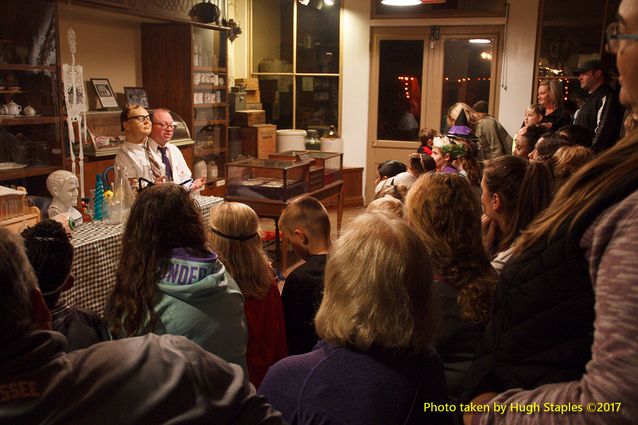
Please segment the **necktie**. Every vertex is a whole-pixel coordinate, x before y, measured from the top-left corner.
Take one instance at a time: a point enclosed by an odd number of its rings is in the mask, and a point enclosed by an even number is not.
[[[158,147],[158,149],[161,153],[161,158],[162,162],[165,166],[166,174],[167,181],[173,181],[172,171],[170,161],[167,155],[167,148],[165,147]]]
[[[155,159],[151,154],[149,144],[147,139],[144,145],[144,147],[146,150],[147,157],[149,161],[150,166],[153,179],[157,179],[161,177],[163,177],[162,176],[159,165]]]

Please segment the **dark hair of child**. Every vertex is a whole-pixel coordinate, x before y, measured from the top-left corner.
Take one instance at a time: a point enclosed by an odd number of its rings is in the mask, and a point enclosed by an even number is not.
[[[49,309],[53,309],[58,303],[61,290],[70,274],[73,258],[73,247],[63,226],[57,221],[47,219],[35,225],[24,230],[22,234],[28,258],[36,274],[40,288]]]

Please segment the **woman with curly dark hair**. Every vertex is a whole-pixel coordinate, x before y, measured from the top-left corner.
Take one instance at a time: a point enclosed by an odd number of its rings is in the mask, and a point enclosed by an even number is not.
[[[142,335],[149,333],[178,335],[187,337],[212,353],[247,370],[245,358],[247,333],[243,308],[243,297],[236,283],[228,274],[214,252],[210,249],[206,230],[197,206],[186,190],[176,184],[162,184],[145,189],[138,197],[133,205],[122,239],[122,252],[116,276],[116,282],[105,308],[105,318],[112,334],[117,337],[126,337]]]
[[[497,282],[497,276],[491,265],[483,246],[481,235],[481,210],[468,180],[458,174],[444,173],[430,173],[419,178],[407,195],[404,216],[424,241],[430,253],[436,280],[435,289],[439,301],[440,327],[435,340],[436,347],[444,363],[449,395],[452,401],[456,401],[461,381],[465,371],[469,366],[489,315],[492,298]]]

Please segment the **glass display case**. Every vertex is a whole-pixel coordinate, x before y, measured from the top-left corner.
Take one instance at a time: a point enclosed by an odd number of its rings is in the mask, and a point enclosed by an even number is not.
[[[61,143],[60,99],[57,51],[57,7],[55,2],[35,0],[4,0],[2,4],[0,19],[0,184],[26,186],[30,194],[46,193],[43,181],[49,173],[63,167],[64,152]]]
[[[291,150],[289,151],[280,152],[270,155],[270,159],[279,160],[296,161],[294,162],[306,161],[310,162],[309,169],[309,190],[314,190],[320,188],[333,182],[342,179],[343,161],[343,153],[315,151],[299,151]]]
[[[306,193],[309,189],[309,171],[310,161],[293,162],[293,161],[265,159],[254,159],[250,158],[233,162],[226,164],[227,195],[242,198],[279,200],[284,202],[293,197]]]

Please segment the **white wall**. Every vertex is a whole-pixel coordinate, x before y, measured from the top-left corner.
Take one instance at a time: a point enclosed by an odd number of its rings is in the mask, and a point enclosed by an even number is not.
[[[517,133],[522,123],[524,112],[531,101],[531,95],[533,91],[535,42],[537,34],[537,24],[539,0],[510,0],[509,20],[506,31],[506,42],[502,73],[502,84],[500,88],[499,120],[512,136]]]
[[[141,58],[141,31],[139,23],[125,20],[108,19],[102,16],[95,16],[94,12],[86,14],[84,8],[74,8],[70,19],[65,6],[60,16],[60,55],[61,63],[71,63],[71,56],[67,40],[67,32],[70,26],[74,29],[77,39],[76,65],[83,65],[83,77],[86,82],[91,78],[108,78],[115,93],[123,93],[124,86],[139,87],[143,86]]]
[[[369,92],[370,56],[370,28],[371,2],[367,0],[344,0],[343,18],[341,25],[342,50],[341,55],[342,59],[341,106],[341,135],[344,140],[344,166],[366,166],[366,151],[368,136]]]

